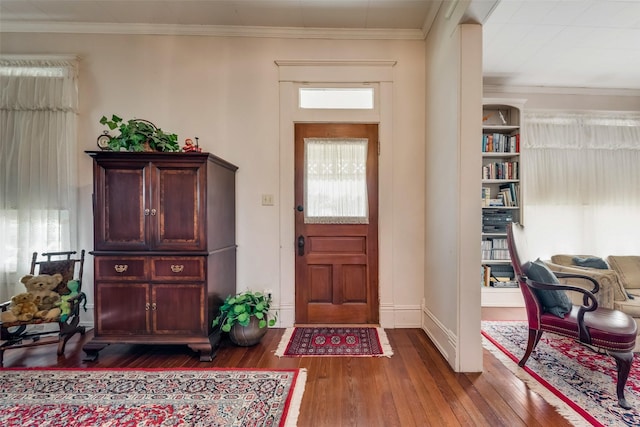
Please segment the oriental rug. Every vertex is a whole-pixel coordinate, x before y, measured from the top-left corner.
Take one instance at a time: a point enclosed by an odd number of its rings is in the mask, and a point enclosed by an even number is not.
[[[638,359],[634,361],[625,389],[625,397],[634,409],[625,410],[617,405],[616,386],[617,371],[614,359],[606,354],[597,353],[571,339],[545,332],[523,369],[516,364],[525,353],[528,337],[528,327],[526,322],[518,321],[482,321],[483,346],[490,351],[521,379],[535,392],[557,408],[558,412],[575,425],[580,426],[640,426],[640,368]]]
[[[382,356],[391,357],[393,353],[384,329],[372,327],[303,327],[287,328],[274,355],[279,357],[286,356],[292,357],[311,356],[376,357]]]
[[[30,369],[9,368],[0,371],[0,426],[83,426],[118,426],[208,426],[295,426],[306,381],[306,371],[301,369],[275,370],[247,369],[96,369]]]

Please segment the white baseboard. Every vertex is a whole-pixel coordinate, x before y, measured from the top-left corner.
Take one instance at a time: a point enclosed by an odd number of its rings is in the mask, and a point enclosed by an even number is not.
[[[449,330],[425,307],[422,308],[422,328],[452,368],[456,367],[457,341],[457,337],[453,332]]]

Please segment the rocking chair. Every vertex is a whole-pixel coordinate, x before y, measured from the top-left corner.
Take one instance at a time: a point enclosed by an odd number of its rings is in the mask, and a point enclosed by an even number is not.
[[[79,258],[71,258],[77,251],[43,253],[44,260],[37,261],[38,254],[34,251],[31,264],[30,274],[35,275],[46,274],[53,275],[58,273],[62,274],[62,280],[57,286],[55,291],[62,296],[68,296],[62,299],[67,301],[69,305],[65,313],[54,318],[48,319],[34,318],[28,321],[0,322],[0,366],[2,368],[4,351],[11,349],[58,343],[58,356],[64,354],[66,344],[71,337],[78,332],[83,336],[85,332],[85,327],[79,325],[81,304],[86,312],[86,297],[82,290],[82,279],[85,251],[82,250]],[[77,291],[72,292],[67,285],[72,280],[77,281]],[[0,304],[0,311],[8,311],[11,301]],[[47,325],[57,325],[55,329]]]
[[[518,364],[523,367],[545,331],[574,339],[590,348],[604,351],[615,359],[617,367],[617,392],[618,404],[625,409],[632,409],[624,397],[624,389],[631,367],[637,332],[636,323],[631,317],[621,311],[598,307],[598,303],[594,295],[599,289],[599,284],[595,279],[582,275],[559,273],[553,273],[545,267],[541,261],[534,261],[524,253],[526,246],[524,240],[524,226],[511,223],[507,229],[507,242],[512,264],[523,296],[528,319],[529,335],[527,347],[524,355]],[[568,306],[560,312],[549,306],[549,295],[564,295],[564,290],[583,293],[583,302],[581,306],[572,304],[568,300]],[[594,287],[590,290],[579,287],[559,283],[558,277],[582,278],[591,281]],[[546,269],[544,273],[548,280],[532,279],[534,269]]]

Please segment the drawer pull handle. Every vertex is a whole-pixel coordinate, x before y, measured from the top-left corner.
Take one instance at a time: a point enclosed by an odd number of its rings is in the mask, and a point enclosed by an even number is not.
[[[156,311],[157,308],[156,303],[154,303],[151,305],[151,309],[154,311]]]
[[[150,307],[150,305],[151,304],[147,303],[145,305],[145,310],[148,311],[149,311]]]
[[[151,216],[155,216],[157,212],[156,209],[151,209]]]
[[[172,272],[177,273],[181,273],[184,269],[184,265],[171,265],[171,268]]]
[[[114,268],[117,273],[123,273],[127,271],[128,269],[128,265],[124,264],[117,264],[113,266],[115,267]]]
[[[147,216],[150,214],[150,210],[147,208],[148,209],[144,209],[144,215]]]

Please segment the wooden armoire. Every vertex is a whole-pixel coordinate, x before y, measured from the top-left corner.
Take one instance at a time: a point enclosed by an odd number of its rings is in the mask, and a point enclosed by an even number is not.
[[[236,166],[209,153],[182,153],[89,151],[93,164],[94,262],[94,311],[95,321],[94,338],[83,347],[88,360],[96,360],[99,351],[109,344],[124,343],[157,344],[183,344],[198,352],[201,361],[211,361],[220,338],[211,325],[225,297],[236,292],[235,189]]]

